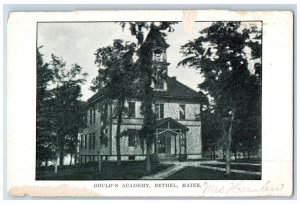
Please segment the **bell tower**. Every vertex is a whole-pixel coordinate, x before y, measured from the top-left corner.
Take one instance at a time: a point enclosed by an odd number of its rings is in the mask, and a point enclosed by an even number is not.
[[[169,63],[167,61],[167,55],[166,51],[169,46],[160,32],[154,30],[152,37],[152,65],[154,69],[155,71],[156,69],[155,77],[156,81],[154,83],[154,90],[166,90],[167,88],[166,80],[165,80],[168,74],[168,67]]]

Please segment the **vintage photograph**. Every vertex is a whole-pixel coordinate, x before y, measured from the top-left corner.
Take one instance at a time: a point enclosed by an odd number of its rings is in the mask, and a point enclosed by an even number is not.
[[[35,180],[260,180],[262,175],[262,41],[263,25],[261,21],[196,21],[188,33],[180,21],[147,22],[143,21],[121,22],[90,22],[37,22],[36,43],[36,167]]]

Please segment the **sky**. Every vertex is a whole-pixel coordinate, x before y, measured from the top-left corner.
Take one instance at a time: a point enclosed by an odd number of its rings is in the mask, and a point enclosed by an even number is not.
[[[92,80],[97,74],[98,69],[94,62],[96,58],[94,54],[97,49],[106,46],[111,45],[114,39],[121,39],[125,41],[129,41],[136,42],[135,37],[130,34],[128,28],[123,30],[119,24],[110,22],[91,22],[87,23],[38,23],[38,46],[43,46],[41,52],[44,56],[45,62],[49,62],[52,53],[59,57],[62,57],[66,62],[68,67],[75,63],[79,64],[83,68],[83,72],[88,72],[87,82],[82,87],[83,100],[86,100],[94,94],[89,88]],[[199,31],[211,24],[206,22],[204,23],[195,23],[192,28],[187,31],[182,23],[176,24],[174,32],[168,34],[166,41],[170,46],[167,50],[167,60],[170,64],[168,68],[168,76],[177,76],[177,80],[197,91],[197,84],[201,83],[203,80],[198,71],[191,68],[177,67],[177,63],[184,58],[179,52],[180,50],[180,46],[191,40],[195,39],[199,35]]]
[[[57,56],[63,58],[66,62],[68,67],[75,63],[79,64],[83,69],[83,73],[88,72],[87,82],[82,87],[82,99],[86,100],[91,97],[94,93],[89,90],[92,79],[96,77],[98,73],[98,69],[95,63],[95,51],[99,48],[112,45],[114,39],[121,39],[125,41],[129,41],[136,42],[135,37],[131,35],[127,27],[123,31],[119,24],[112,22],[79,22],[75,23],[38,23],[38,36],[37,40],[38,46],[42,46],[44,47],[40,50],[44,57],[45,62],[49,62],[52,53]],[[192,68],[182,67],[177,67],[177,65],[184,57],[180,52],[180,46],[183,45],[189,41],[199,37],[199,31],[211,25],[211,22],[197,22],[192,25],[192,27],[187,27],[182,23],[180,22],[174,26],[174,32],[167,33],[166,41],[170,46],[167,50],[167,60],[170,64],[168,68],[168,76],[176,76],[178,81],[199,92],[197,85],[204,81],[199,72],[199,71]],[[252,25],[247,22],[246,27]]]

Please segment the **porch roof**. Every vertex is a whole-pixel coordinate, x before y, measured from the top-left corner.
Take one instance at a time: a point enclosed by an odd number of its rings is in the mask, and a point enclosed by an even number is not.
[[[156,129],[170,129],[186,131],[190,130],[186,127],[186,126],[182,124],[170,117],[166,118],[164,118],[157,121],[156,125]]]

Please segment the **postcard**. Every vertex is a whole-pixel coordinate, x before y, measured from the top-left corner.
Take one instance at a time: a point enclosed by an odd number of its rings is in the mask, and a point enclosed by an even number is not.
[[[7,190],[11,196],[23,196],[130,197],[231,197],[292,196],[293,189],[293,13],[288,11],[163,10],[101,11],[47,12],[13,12],[9,14],[7,35],[8,39],[8,83]]]

